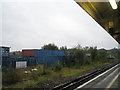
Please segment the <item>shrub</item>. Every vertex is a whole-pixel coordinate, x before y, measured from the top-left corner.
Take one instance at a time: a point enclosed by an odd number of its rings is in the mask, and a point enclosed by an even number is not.
[[[66,59],[65,64],[65,65],[69,67],[77,65],[77,66],[82,65],[84,64],[85,60],[85,55],[83,50],[81,50],[75,49],[77,50],[73,50],[72,53],[69,54]]]
[[[31,73],[32,79],[37,80],[39,77],[37,73],[35,72],[33,72]]]
[[[46,75],[50,74],[50,72],[44,68],[43,69],[39,74],[40,75]]]
[[[9,68],[5,70],[6,71],[2,73],[2,81],[3,85],[8,85],[13,84],[19,82],[23,80],[23,74],[20,70],[16,70],[12,68]]]
[[[50,71],[47,69],[48,68],[44,66],[38,74],[39,76],[42,75],[46,75],[50,74]]]
[[[62,68],[63,67],[61,63],[59,62],[61,61],[57,61],[53,66],[52,69],[55,71],[60,71]]]

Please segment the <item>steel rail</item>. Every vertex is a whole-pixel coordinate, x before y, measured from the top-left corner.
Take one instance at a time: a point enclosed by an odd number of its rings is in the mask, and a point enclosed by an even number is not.
[[[102,73],[106,71],[111,68],[120,63],[120,62],[116,62],[118,63],[114,63],[103,67],[97,70],[92,72],[92,73],[87,74],[74,80],[68,82],[57,86],[51,89],[52,90],[63,90],[67,89],[68,90],[72,90],[79,86],[92,79]]]

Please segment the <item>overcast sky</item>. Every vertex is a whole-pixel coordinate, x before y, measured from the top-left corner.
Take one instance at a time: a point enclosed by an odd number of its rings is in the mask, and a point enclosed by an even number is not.
[[[75,46],[80,43],[83,47],[86,46],[96,46],[99,48],[103,48],[108,49],[116,47],[118,47],[118,43],[94,20],[79,6],[72,0],[65,0],[59,1],[55,0],[51,2],[50,0],[43,2],[44,1],[39,2],[14,2],[4,3],[0,4],[0,24],[2,27],[0,31],[1,34],[2,32],[2,45],[9,46],[11,47],[11,50],[19,50],[29,48],[41,48],[44,44],[53,43],[60,47],[61,46],[66,46],[70,48]]]

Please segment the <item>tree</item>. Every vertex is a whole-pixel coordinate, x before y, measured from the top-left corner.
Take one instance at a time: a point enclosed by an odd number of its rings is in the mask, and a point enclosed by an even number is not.
[[[12,51],[14,52],[10,52],[10,57],[15,57],[13,58],[18,57],[22,57],[22,55],[21,51]]]
[[[104,49],[99,49],[97,52],[97,54],[96,59],[99,60],[105,60],[107,57],[107,51]]]
[[[74,48],[78,49],[82,49],[82,46],[79,44]]]
[[[43,49],[50,50],[58,50],[58,47],[54,44],[50,43],[50,44],[42,46],[41,48]]]
[[[97,53],[97,47],[90,47],[89,52],[90,50],[91,55],[91,59],[94,60],[95,60]]]
[[[62,46],[61,48],[60,46],[60,50],[67,50],[67,47],[66,46]]]
[[[83,59],[85,59],[85,55],[83,50],[77,50],[79,49],[75,50],[71,50],[73,51],[67,56],[65,63],[66,66],[78,66],[83,65],[85,60]]]

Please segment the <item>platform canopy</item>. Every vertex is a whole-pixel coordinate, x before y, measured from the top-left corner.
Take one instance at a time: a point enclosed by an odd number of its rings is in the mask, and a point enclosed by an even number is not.
[[[97,22],[114,38],[114,40],[115,38],[120,45],[120,0],[75,0],[76,3],[81,7]],[[111,1],[113,2],[110,2]],[[115,6],[112,6],[113,5]]]

